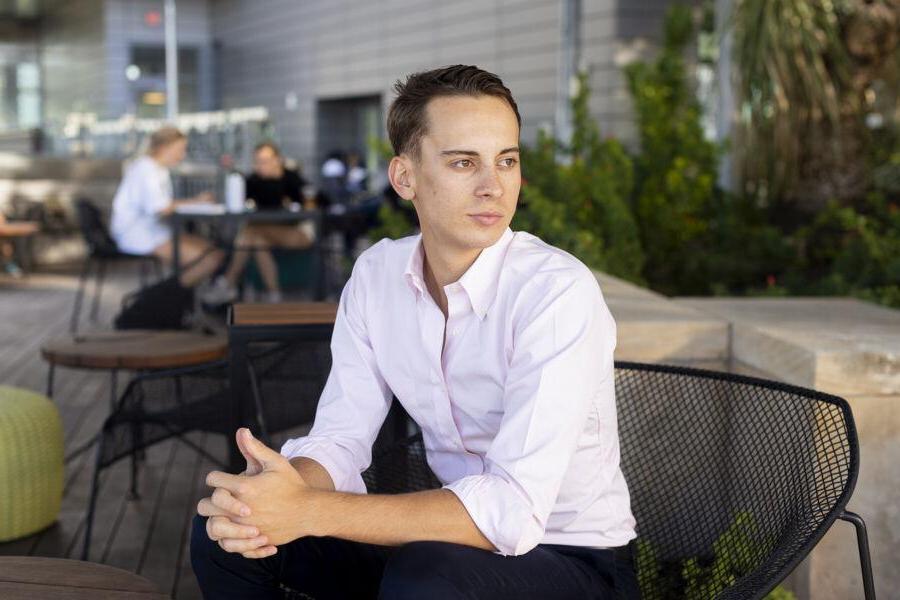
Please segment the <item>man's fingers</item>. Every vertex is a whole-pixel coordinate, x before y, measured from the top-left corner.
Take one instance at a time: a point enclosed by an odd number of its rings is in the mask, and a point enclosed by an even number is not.
[[[211,517],[207,520],[207,532],[210,539],[215,541],[232,538],[245,540],[259,537],[259,531],[256,527],[252,526],[236,524],[226,517],[219,516]]]
[[[224,488],[233,494],[240,495],[247,477],[239,475],[234,475],[218,471],[212,471],[207,475],[206,480],[207,486],[217,488]]]
[[[277,553],[277,546],[268,545],[270,546],[265,546],[258,549],[249,551],[242,553],[242,556],[249,559],[259,559],[268,557],[273,555]]]
[[[218,543],[225,551],[235,553],[243,553],[257,550],[267,545],[269,540],[264,536],[260,536],[249,539],[239,539],[229,538],[219,539]]]
[[[210,498],[204,498],[198,502],[197,509],[197,513],[201,516],[211,517],[218,516],[228,516],[232,513],[223,510],[215,505]]]
[[[245,504],[237,499],[226,489],[219,487],[214,490],[211,497],[211,502],[218,508],[236,516],[246,517],[251,515],[250,508]]]

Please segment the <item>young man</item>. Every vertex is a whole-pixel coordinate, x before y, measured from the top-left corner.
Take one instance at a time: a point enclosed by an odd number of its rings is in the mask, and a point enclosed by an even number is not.
[[[518,147],[520,121],[515,101],[498,77],[474,67],[459,65],[413,75],[395,87],[398,93],[387,120],[395,154],[388,169],[393,188],[416,207],[422,235],[377,244],[359,258],[343,294],[332,340],[333,364],[310,435],[287,442],[279,455],[241,429],[236,437],[249,466],[243,475],[211,472],[206,482],[216,490],[199,504],[192,537],[192,563],[207,598],[279,597],[280,583],[316,598],[535,598],[632,598],[638,595],[628,544],[635,535],[627,488],[620,469],[613,377],[615,326],[592,272],[576,259],[528,234],[509,231],[521,184]],[[372,444],[388,410],[392,391],[422,429],[430,466],[444,485],[443,489],[391,496],[367,495],[360,474],[370,463]]]

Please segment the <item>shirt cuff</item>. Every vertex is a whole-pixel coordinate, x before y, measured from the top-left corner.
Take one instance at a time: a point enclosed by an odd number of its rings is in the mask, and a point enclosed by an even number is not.
[[[366,494],[367,490],[361,475],[352,468],[342,464],[338,457],[347,451],[333,442],[307,437],[288,440],[282,447],[279,453],[289,460],[298,457],[305,457],[313,460],[321,465],[328,473],[332,480],[336,491],[362,494]]]
[[[513,556],[524,554],[534,548],[543,537],[544,529],[535,517],[527,502],[511,484],[496,474],[484,474],[465,477],[444,486],[459,498],[477,527],[482,533],[497,549],[500,555]]]

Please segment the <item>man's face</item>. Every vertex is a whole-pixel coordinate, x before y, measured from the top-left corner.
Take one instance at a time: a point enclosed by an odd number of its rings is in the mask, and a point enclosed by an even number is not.
[[[420,143],[420,155],[418,161],[406,156],[397,158],[409,170],[407,186],[395,186],[402,197],[412,200],[419,218],[423,234],[440,248],[462,252],[486,248],[498,240],[510,223],[516,208],[521,182],[518,147],[519,129],[514,112],[504,100],[491,96],[436,97],[427,104],[428,128]]]
[[[255,173],[263,178],[277,178],[281,176],[281,162],[280,158],[271,148],[264,146],[257,151],[254,155],[253,168]]]

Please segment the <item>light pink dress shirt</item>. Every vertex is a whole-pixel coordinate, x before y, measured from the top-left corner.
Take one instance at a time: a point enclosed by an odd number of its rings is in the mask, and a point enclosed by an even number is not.
[[[521,555],[541,543],[605,548],[624,545],[635,536],[627,486],[620,468],[613,370],[616,327],[594,275],[580,261],[532,235],[507,229],[499,242],[484,250],[462,278],[444,288],[448,299],[446,326],[443,314],[425,287],[421,236],[380,242],[361,255],[343,292],[332,338],[333,364],[309,436],[287,441],[280,452],[287,457],[307,456],[325,467],[339,491],[366,493],[361,474],[371,462],[371,449],[394,394],[422,429],[428,463],[445,488],[457,495],[481,532],[504,555]]]

